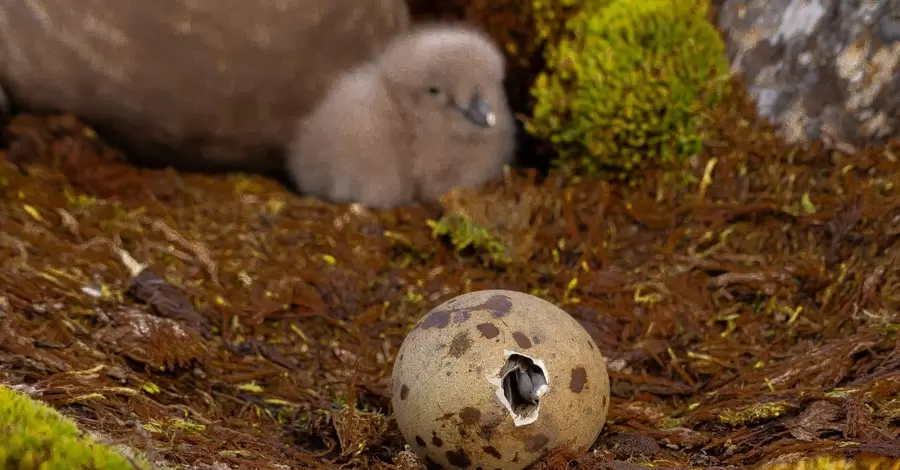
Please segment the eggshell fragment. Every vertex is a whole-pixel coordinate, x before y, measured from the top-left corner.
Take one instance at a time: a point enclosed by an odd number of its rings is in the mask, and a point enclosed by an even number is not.
[[[605,422],[609,405],[609,382],[605,361],[596,344],[580,324],[563,310],[544,300],[524,293],[505,290],[482,290],[458,296],[436,307],[417,322],[401,346],[393,369],[392,404],[400,430],[414,452],[430,463],[446,468],[521,469],[533,463],[554,448],[564,445],[575,451],[586,450],[598,436]]]

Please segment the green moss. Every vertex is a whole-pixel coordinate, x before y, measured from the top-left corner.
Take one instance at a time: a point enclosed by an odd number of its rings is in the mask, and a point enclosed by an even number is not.
[[[723,43],[717,30],[707,21],[708,0],[531,0],[539,37],[546,40],[545,68],[530,89],[536,105],[526,127],[533,135],[550,141],[559,153],[559,163],[578,172],[589,174],[608,168],[629,171],[647,163],[664,164],[679,161],[700,151],[703,138],[704,111],[715,105],[724,96],[729,71]]]
[[[110,448],[81,435],[75,424],[61,415],[55,410],[14,391],[0,384],[0,468],[31,469],[126,469],[135,467],[127,459]]]
[[[853,459],[840,455],[821,455],[805,457],[798,457],[798,454],[791,454],[774,460],[788,460],[784,462],[777,462],[761,464],[756,468],[763,470],[871,470],[897,468],[897,460],[887,457],[873,455],[862,458]]]
[[[776,418],[783,415],[790,407],[786,402],[782,401],[766,403],[748,405],[736,410],[726,410],[719,414],[718,420],[723,423],[735,427],[757,422]]]
[[[452,213],[442,217],[437,221],[428,220],[428,224],[432,229],[432,234],[435,238],[444,236],[449,237],[451,243],[458,253],[468,249],[474,250],[487,257],[487,262],[496,266],[504,266],[511,261],[508,247],[486,228],[478,224],[467,217],[459,214]]]

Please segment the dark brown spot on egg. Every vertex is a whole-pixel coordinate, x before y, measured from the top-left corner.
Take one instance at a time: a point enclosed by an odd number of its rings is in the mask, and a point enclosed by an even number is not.
[[[443,468],[443,466],[433,461],[430,457],[426,457],[425,460],[426,464],[426,468],[430,470],[439,470]]]
[[[473,342],[469,337],[468,331],[462,331],[456,334],[451,342],[449,349],[449,354],[458,359],[470,349]]]
[[[409,388],[406,384],[402,384],[400,392],[400,396],[401,400],[405,400],[408,396],[409,392]]]
[[[429,329],[434,328],[443,329],[450,323],[450,312],[439,310],[430,313],[421,321],[421,329]]]
[[[594,348],[594,344],[593,341],[589,340],[588,339],[588,344],[591,350],[595,349]]]
[[[480,324],[476,327],[483,337],[488,339],[492,339],[499,335],[500,331],[493,323],[488,322]]]
[[[587,381],[587,376],[586,371],[583,367],[579,366],[572,369],[571,372],[571,378],[569,387],[572,392],[577,393],[581,393]]]
[[[481,412],[477,408],[471,407],[465,407],[459,412],[459,416],[463,425],[469,426],[477,424],[481,417]]]
[[[525,443],[525,450],[532,453],[537,452],[543,449],[548,444],[549,440],[547,436],[543,434],[537,434],[526,438]]]
[[[427,443],[425,442],[423,438],[417,435],[415,438],[416,443],[421,447],[427,447]]]
[[[516,342],[520,348],[527,349],[531,348],[532,344],[528,337],[522,332],[517,331],[512,334],[513,338]]]
[[[445,421],[446,421],[454,417],[455,415],[455,413],[446,413],[439,417],[438,420]]]
[[[445,454],[448,462],[452,465],[458,468],[468,468],[472,464],[471,460],[467,454],[464,449],[458,449],[454,451],[447,451]]]
[[[541,340],[540,336],[537,335],[533,335],[531,339],[534,344],[541,344]]]
[[[452,315],[452,321],[457,324],[467,322],[471,316],[471,309],[461,309],[459,310],[455,310]]]
[[[490,455],[498,459],[502,459],[502,454],[493,446],[485,446],[481,448],[485,453]]]
[[[490,441],[496,428],[500,426],[504,420],[504,415],[491,413],[481,421],[477,434],[486,441]]]
[[[512,302],[511,298],[505,295],[494,295],[482,304],[481,307],[490,311],[493,318],[501,318],[509,315],[512,306]]]
[[[437,447],[442,447],[443,445],[443,440],[439,438],[435,432],[433,432],[432,439],[432,443]]]

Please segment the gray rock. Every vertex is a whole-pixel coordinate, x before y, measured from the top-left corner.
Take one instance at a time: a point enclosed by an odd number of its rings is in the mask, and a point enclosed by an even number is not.
[[[900,0],[726,0],[719,12],[718,23],[725,36],[733,71],[743,75],[762,115],[774,123],[788,142],[799,143],[820,139],[829,145],[851,151],[856,147],[878,143],[897,131],[900,108]]]
[[[336,202],[355,202],[375,208],[386,209],[420,200],[435,202],[450,189],[476,187],[502,175],[504,165],[511,162],[515,147],[515,122],[504,91],[505,59],[497,44],[486,34],[468,27],[431,25],[417,28],[393,42],[373,61],[350,71],[338,80],[316,111],[298,123],[296,140],[290,145],[287,170],[300,191]]]
[[[298,117],[310,112],[338,73],[376,54],[395,33],[405,31],[410,21],[405,0],[81,0],[74,2],[51,0],[0,1],[0,80],[17,110],[32,112],[74,112],[140,163],[194,169],[265,171],[283,166],[283,150]]]

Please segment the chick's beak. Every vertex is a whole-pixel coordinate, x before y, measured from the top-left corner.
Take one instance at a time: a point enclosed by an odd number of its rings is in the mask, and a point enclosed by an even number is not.
[[[496,124],[496,115],[492,110],[489,103],[477,92],[472,98],[466,107],[461,109],[464,116],[471,121],[483,127],[494,127]]]

